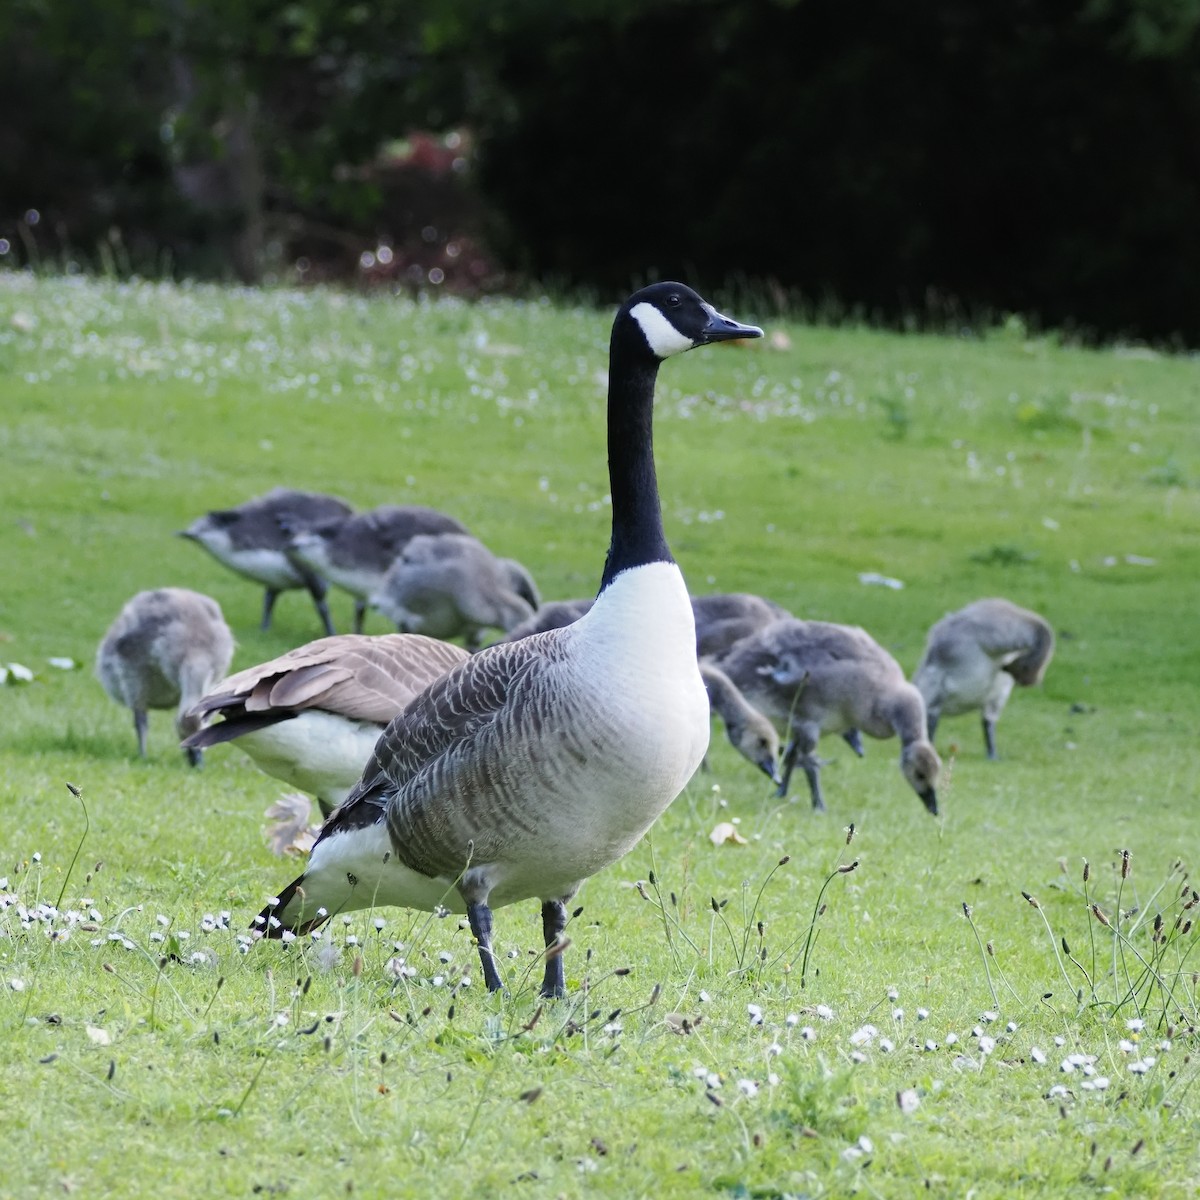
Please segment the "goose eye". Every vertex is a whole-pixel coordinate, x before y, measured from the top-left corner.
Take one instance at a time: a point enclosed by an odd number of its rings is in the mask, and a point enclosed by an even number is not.
[[[668,298],[668,304],[673,307],[678,307],[681,303],[681,296],[677,293],[671,293]]]

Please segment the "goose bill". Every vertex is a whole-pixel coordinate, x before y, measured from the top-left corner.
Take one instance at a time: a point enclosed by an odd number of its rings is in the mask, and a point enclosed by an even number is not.
[[[722,314],[706,302],[702,304],[709,319],[701,331],[699,340],[700,344],[730,340],[759,338],[763,336],[763,330],[756,326],[743,324]]]

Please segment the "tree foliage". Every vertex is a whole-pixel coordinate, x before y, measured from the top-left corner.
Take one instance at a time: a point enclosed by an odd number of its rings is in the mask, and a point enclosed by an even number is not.
[[[9,69],[0,75],[0,101],[12,116],[0,131],[0,233],[9,233],[29,207],[76,245],[100,238],[112,224],[153,252],[165,244],[176,258],[214,246],[246,276],[281,229],[292,252],[307,228],[387,229],[398,220],[369,165],[387,141],[414,129],[467,128],[476,148],[473,177],[493,216],[492,243],[525,273],[614,292],[651,275],[774,281],[788,290],[890,319],[941,309],[1019,311],[1050,324],[1200,341],[1200,0],[1014,0],[1002,6],[945,0],[828,5],[806,0],[577,0],[358,2],[289,0],[10,0],[0,11]]]

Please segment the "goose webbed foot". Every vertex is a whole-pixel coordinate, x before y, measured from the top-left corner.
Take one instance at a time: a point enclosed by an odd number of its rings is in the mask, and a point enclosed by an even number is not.
[[[546,965],[540,996],[546,999],[564,998],[566,994],[564,969],[561,944],[567,921],[566,904],[561,900],[543,901],[542,910],[544,941],[546,949]]]
[[[485,985],[490,992],[502,990],[503,985],[496,967],[492,946],[492,934],[493,920],[491,911],[486,903],[473,903],[468,905],[467,914],[471,931],[477,942]]]

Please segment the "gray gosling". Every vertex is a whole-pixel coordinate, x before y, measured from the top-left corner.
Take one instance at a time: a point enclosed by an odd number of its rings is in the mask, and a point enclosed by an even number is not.
[[[926,702],[928,739],[933,740],[940,718],[980,710],[987,758],[996,760],[995,727],[1015,684],[1027,687],[1040,684],[1053,654],[1055,641],[1052,628],[1042,616],[1002,598],[982,599],[944,617],[932,626],[913,681]]]
[[[777,732],[771,721],[761,712],[750,704],[726,673],[710,661],[701,659],[699,665],[711,707],[720,717],[725,727],[729,742],[745,759],[764,773],[777,785],[782,782],[778,770],[780,744]]]
[[[281,591],[308,589],[326,634],[334,634],[334,626],[325,600],[327,580],[290,555],[290,539],[303,527],[352,514],[351,506],[337,497],[277,487],[266,494],[229,509],[211,511],[177,535],[196,542],[226,567],[265,587],[261,626],[264,631],[270,627],[275,602]]]
[[[368,511],[337,518],[291,531],[290,556],[354,598],[354,633],[362,633],[367,605],[372,595],[380,589],[385,574],[414,536],[448,532],[467,533],[465,526],[455,518],[436,509],[420,506],[381,505]]]
[[[234,651],[234,639],[217,602],[210,597],[187,589],[171,587],[140,592],[127,602],[98,645],[94,672],[111,699],[132,710],[139,756],[146,757],[148,710],[177,708],[176,729],[180,740],[199,730],[202,718],[190,712],[194,704],[228,670]],[[190,765],[199,766],[203,758],[199,749],[186,748],[185,753]]]
[[[465,650],[446,642],[411,634],[363,635],[345,634],[319,639],[229,677],[207,693],[192,707],[190,715],[200,721],[222,718],[190,735],[183,745],[197,751],[232,741],[265,773],[316,797],[324,817],[343,801],[358,780],[384,727],[425,687],[468,656]]]
[[[565,996],[563,954],[569,904],[584,880],[626,855],[684,787],[705,754],[710,732],[709,704],[695,654],[695,630],[687,588],[666,542],[653,457],[652,420],[655,383],[662,360],[700,345],[762,334],[723,316],[683,284],[663,282],[638,291],[618,309],[611,331],[608,382],[608,456],[612,533],[598,594],[590,610],[573,624],[484,649],[433,682],[385,729],[358,784],[321,829],[304,873],[269,902],[254,923],[265,936],[296,937],[343,910],[387,905],[465,911],[489,991],[503,988],[492,947],[493,908],[530,898],[540,898],[546,959],[541,995]]]
[[[514,560],[496,557],[480,540],[466,534],[446,533],[414,536],[388,570],[370,604],[395,623],[399,630],[445,639],[461,638],[471,649],[478,648],[484,629],[509,630],[534,615],[540,598],[529,572]]]
[[[941,762],[926,736],[926,716],[921,694],[906,680],[898,662],[861,628],[786,617],[735,643],[729,652],[717,660],[751,704],[788,729],[790,739],[784,753],[778,796],[786,796],[792,771],[798,763],[807,777],[814,810],[825,811],[816,747],[822,734],[857,730],[881,740],[897,735],[901,744],[900,771],[931,814],[937,815],[936,785]]]
[[[718,656],[725,653],[737,641],[778,619],[792,615],[785,608],[759,595],[748,593],[716,593],[704,595],[693,595],[692,602],[697,632],[697,652],[701,658]]]

